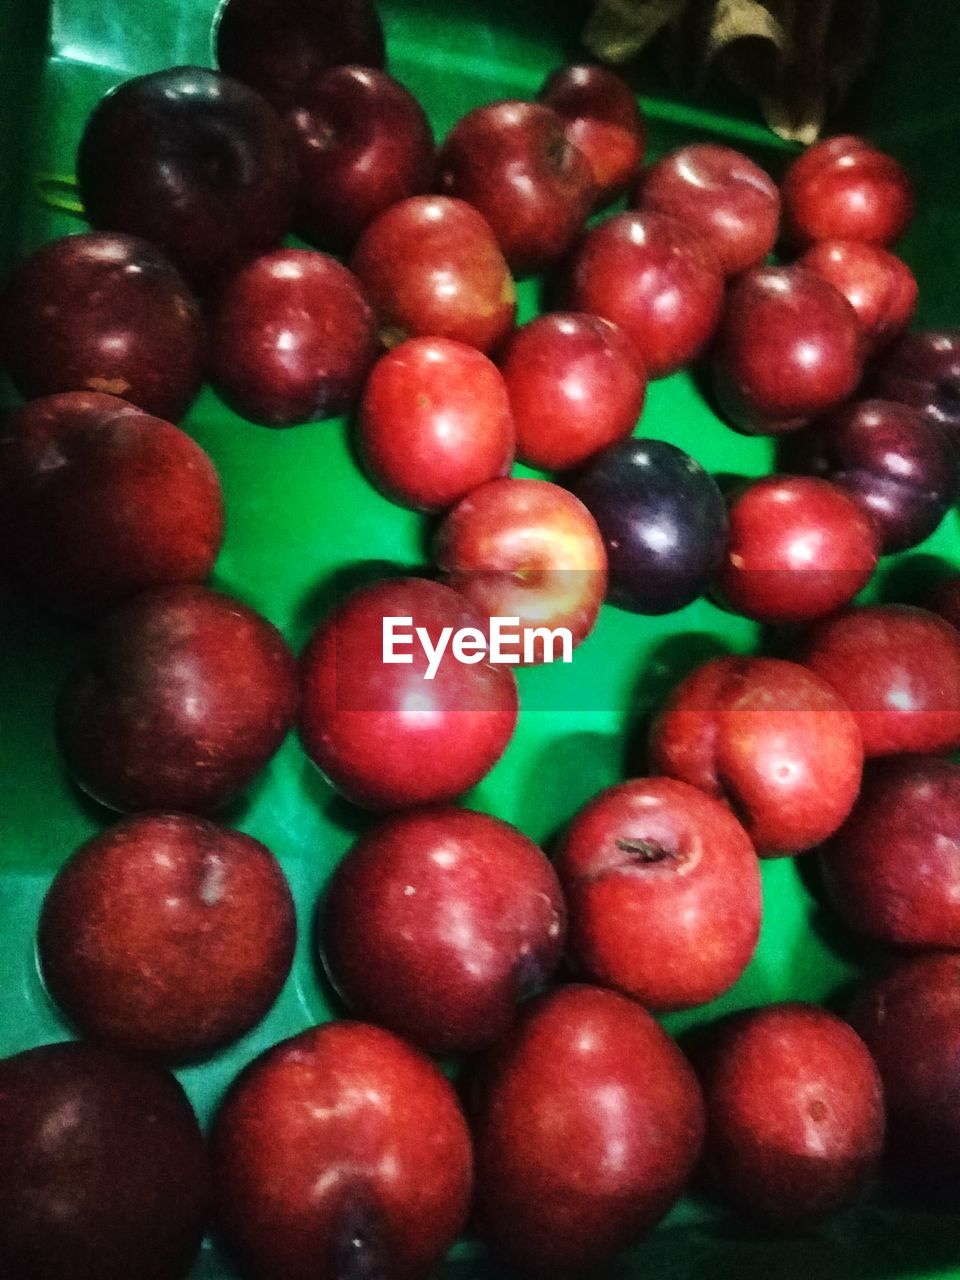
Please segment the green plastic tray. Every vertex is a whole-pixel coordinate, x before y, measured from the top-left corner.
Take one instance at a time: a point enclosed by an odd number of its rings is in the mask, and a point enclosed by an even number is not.
[[[229,528],[213,582],[263,610],[299,649],[321,612],[336,571],[367,560],[423,565],[426,521],[381,499],[356,470],[341,421],[272,432],[239,420],[206,389],[184,424],[216,461],[226,493]],[[522,721],[504,759],[464,803],[496,813],[544,843],[596,789],[643,769],[641,726],[653,705],[692,667],[720,650],[751,650],[758,640],[756,627],[702,600],[670,617],[649,620],[608,607],[571,666],[521,670]],[[214,0],[56,0],[49,15],[38,0],[0,0],[0,250],[5,260],[52,237],[82,229],[80,219],[43,201],[69,175],[84,118],[102,93],[122,78],[172,64],[210,62]],[[60,770],[51,724],[55,693],[85,634],[0,597],[0,1055],[70,1035],[38,981],[33,945],[37,910],[52,872],[109,816],[75,794]],[[955,96],[960,70],[960,11],[955,0],[890,1],[876,68],[838,125],[862,129],[905,161],[917,183],[920,212],[902,247],[921,284],[921,323],[960,321],[960,111]],[[609,1274],[634,1278],[773,1277],[826,1280],[960,1275],[960,1215],[906,1206],[885,1192],[814,1233],[785,1237],[752,1230],[718,1207],[691,1197]],[[532,96],[548,70],[574,58],[585,5],[527,0],[383,0],[391,68],[423,101],[440,136],[464,110],[499,96]],[[179,1075],[205,1121],[235,1072],[262,1048],[331,1014],[331,1004],[311,959],[312,912],[325,879],[365,820],[333,795],[291,737],[264,776],[225,818],[270,845],[283,863],[298,904],[300,937],[294,972],[269,1017],[237,1046]],[[842,994],[863,958],[817,903],[805,865],[784,859],[763,865],[765,918],[758,954],[737,986],[713,1007],[665,1020],[673,1032],[729,1009],[786,997],[831,1000]],[[714,419],[687,372],[652,385],[639,431],[677,443],[715,472],[755,475],[771,468],[771,443],[739,436]],[[677,102],[651,63],[636,80],[649,121],[652,155],[703,136],[731,140],[777,172],[790,154],[741,99]],[[870,593],[886,598],[916,596],[933,557],[960,559],[954,512],[921,551],[883,564]],[[500,1274],[470,1241],[457,1245],[442,1274],[483,1277]],[[224,1280],[236,1273],[211,1245],[197,1264],[193,1277]],[[520,320],[537,311],[537,281],[520,286]]]

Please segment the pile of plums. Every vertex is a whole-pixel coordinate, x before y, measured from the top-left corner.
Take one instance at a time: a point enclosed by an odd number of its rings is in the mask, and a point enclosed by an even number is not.
[[[911,270],[890,249],[913,216],[911,184],[898,162],[859,137],[828,138],[795,158],[779,186],[748,157],[717,143],[689,144],[644,167],[645,127],[629,85],[596,65],[554,71],[534,100],[477,106],[437,146],[424,108],[385,68],[384,33],[369,0],[227,0],[215,32],[219,70],[183,66],[127,80],[96,106],[80,139],[76,176],[92,230],[44,245],[13,273],[0,303],[2,364],[24,399],[0,434],[0,557],[8,583],[54,613],[96,623],[55,709],[58,744],[71,780],[118,819],[75,851],[52,880],[40,913],[36,952],[46,991],[81,1038],[0,1060],[0,1274],[42,1280],[183,1280],[210,1225],[251,1280],[427,1276],[468,1223],[508,1266],[549,1275],[592,1270],[653,1228],[693,1180],[756,1220],[785,1228],[816,1222],[864,1196],[880,1170],[912,1184],[960,1186],[960,766],[945,758],[960,747],[960,574],[921,607],[853,604],[883,556],[923,542],[956,501],[960,422],[960,331],[907,332],[918,296]],[[358,460],[390,500],[436,517],[429,571],[361,586],[322,619],[298,661],[267,618],[206,584],[224,537],[223,495],[213,461],[179,426],[205,376],[239,415],[275,428],[352,413]],[[520,713],[514,669],[487,660],[493,618],[517,620],[516,665],[554,661],[548,631],[586,641],[605,602],[644,614],[675,613],[708,591],[719,606],[778,629],[778,656],[719,656],[690,671],[660,707],[650,730],[647,772],[598,793],[568,823],[550,857],[512,824],[456,804],[504,755]],[[305,1030],[256,1057],[227,1090],[207,1140],[170,1068],[205,1059],[258,1025],[288,979],[298,935],[292,895],[279,862],[265,845],[215,819],[266,767],[294,724],[307,754],[340,797],[373,814],[317,903],[314,951],[350,1017]],[[737,983],[756,949],[762,917],[761,859],[817,852],[825,897],[851,933],[902,958],[862,987],[846,1019],[806,1003],[775,1003],[714,1022],[681,1050],[653,1014],[704,1006]],[[725,493],[692,456],[636,431],[649,383],[701,360],[718,410],[738,431],[778,437],[780,471]],[[546,271],[556,309],[516,327],[515,275]],[[384,663],[385,620],[408,620],[417,642],[396,662]],[[471,1055],[458,1093],[430,1057]],[[516,459],[554,479],[510,474]],[[317,248],[283,247],[291,229]]]

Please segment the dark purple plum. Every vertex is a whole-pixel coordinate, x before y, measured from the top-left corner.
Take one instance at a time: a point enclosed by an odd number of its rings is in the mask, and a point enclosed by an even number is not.
[[[721,564],[726,544],[727,526],[726,506],[716,482],[693,458],[669,443],[648,439],[630,439],[604,449],[568,480],[568,486],[593,514],[605,543],[609,562],[609,600],[624,607],[645,614],[664,614],[683,608],[703,592]]]
[[[198,1122],[180,1085],[168,1072],[89,1042],[46,1044],[0,1061],[0,1271],[14,1280],[183,1280],[201,1244],[209,1196],[207,1156]]]
[[[166,809],[200,813],[219,808],[245,787],[275,753],[292,722],[298,697],[294,659],[279,632],[266,619],[235,599],[201,586],[179,585],[146,591],[107,615],[95,633],[89,650],[64,684],[58,707],[59,740],[68,771],[84,790],[105,805],[123,811]]]
[[[845,407],[786,439],[781,456],[785,469],[830,480],[850,492],[871,515],[880,534],[883,553],[889,553],[915,546],[935,530],[957,497],[958,475],[953,453],[942,431],[912,407],[874,398]]]
[[[299,104],[316,77],[328,68],[349,64],[380,68],[385,65],[385,49],[382,25],[373,0],[228,0],[221,8],[216,33],[217,63],[225,73],[252,86],[280,109]]]
[[[209,69],[189,66],[172,68],[127,80],[103,98],[88,119],[77,154],[77,176],[82,200],[92,226],[141,236],[162,248],[195,286],[208,286],[246,259],[274,247],[287,231],[292,217],[297,178],[293,144],[282,121],[266,101],[247,86]]]
[[[95,391],[120,397],[157,417],[177,422],[197,393],[203,376],[204,330],[200,311],[181,275],[153,245],[137,237],[107,231],[68,236],[42,246],[18,267],[0,300],[0,358],[18,389],[28,400],[60,392]]]
[[[879,357],[869,375],[867,385],[871,393],[877,396],[909,405],[920,410],[926,418],[944,429],[955,449],[960,449],[960,328],[936,330],[924,330],[908,333]]]

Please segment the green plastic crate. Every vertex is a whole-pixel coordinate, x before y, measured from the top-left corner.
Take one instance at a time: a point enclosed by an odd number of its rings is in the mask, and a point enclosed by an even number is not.
[[[215,459],[225,487],[229,526],[213,583],[260,608],[299,649],[316,621],[335,571],[366,560],[424,565],[426,521],[380,498],[355,469],[342,421],[275,432],[243,422],[205,389],[184,425]],[[754,625],[700,600],[677,614],[651,620],[608,607],[571,666],[521,670],[521,724],[502,761],[464,802],[508,819],[542,843],[598,788],[644,770],[640,729],[654,704],[693,666],[722,650],[750,651],[760,639]],[[84,224],[43,197],[62,197],[85,116],[104,91],[128,76],[180,63],[211,64],[213,0],[56,0],[49,15],[38,0],[0,0],[0,253],[4,261]],[[41,989],[33,953],[37,910],[51,874],[109,816],[77,795],[62,774],[51,729],[55,692],[85,636],[81,628],[49,621],[11,599],[0,598],[0,1056],[71,1034]],[[954,0],[888,0],[876,66],[835,127],[862,130],[903,160],[917,183],[919,213],[901,248],[921,283],[920,324],[960,323],[960,8]],[[654,1233],[608,1271],[612,1276],[667,1280],[709,1277],[838,1280],[960,1275],[960,1213],[907,1204],[887,1191],[814,1232],[787,1237],[750,1228],[720,1207],[690,1197]],[[382,0],[391,70],[421,98],[440,137],[466,109],[498,97],[533,95],[549,69],[574,59],[585,5],[528,0]],[[312,914],[321,886],[366,819],[335,798],[291,737],[267,771],[224,819],[266,842],[280,857],[297,901],[301,935],[293,973],[270,1016],[242,1041],[204,1064],[178,1073],[205,1122],[236,1072],[263,1047],[331,1015],[330,999],[311,958]],[[673,1032],[730,1009],[787,997],[829,1001],[841,997],[865,958],[817,903],[808,865],[781,859],[763,865],[765,916],[758,954],[736,987],[711,1007],[665,1019]],[[749,102],[716,94],[707,102],[679,102],[651,61],[636,77],[655,155],[687,141],[711,137],[743,147],[777,174],[790,153],[760,122]],[[685,371],[651,386],[639,431],[680,445],[713,471],[754,476],[771,469],[771,442],[739,436],[715,419]],[[955,512],[921,550],[883,562],[868,596],[911,599],[920,591],[933,557],[960,562]],[[502,1275],[470,1240],[455,1247],[442,1275],[480,1277]],[[210,1244],[193,1271],[194,1280],[227,1280],[236,1272]],[[520,287],[520,320],[536,314],[537,281]]]

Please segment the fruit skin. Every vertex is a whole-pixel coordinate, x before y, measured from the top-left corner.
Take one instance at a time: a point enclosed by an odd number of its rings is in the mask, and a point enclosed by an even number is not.
[[[301,658],[301,736],[308,755],[336,789],[355,805],[374,810],[407,808],[453,800],[480,781],[500,757],[512,736],[518,713],[517,685],[510,667],[495,664],[465,665],[447,649],[432,680],[426,680],[427,661],[421,645],[398,651],[413,658],[412,665],[384,665],[384,617],[411,617],[413,627],[423,627],[436,647],[442,627],[483,629],[483,622],[460,594],[441,584],[417,578],[401,578],[376,583],[348,595],[319,625]]]
[[[720,595],[731,608],[749,618],[770,624],[806,622],[819,618],[848,603],[871,578],[879,556],[879,532],[869,511],[842,486],[814,477],[772,475],[749,484],[730,502],[728,547],[717,580]]]
[[[212,569],[223,539],[223,498],[219,479],[209,455],[184,432],[114,397],[92,392],[70,392],[35,400],[13,412],[0,432],[0,490],[8,564],[22,590],[52,611],[75,617],[90,618],[144,589],[164,584],[204,580]]]
[[[955,449],[960,448],[960,329],[922,330],[906,334],[887,350],[868,372],[868,387],[871,394],[909,405],[921,411],[926,419],[941,428]]]
[[[515,1017],[518,1001],[547,982],[559,963],[565,940],[566,911],[556,872],[538,847],[514,827],[487,815],[450,807],[438,807],[388,819],[364,833],[336,869],[323,906],[322,947],[329,973],[350,1009],[438,1055],[477,1051],[505,1034]]]
[[[608,597],[611,602],[640,613],[655,614],[674,612],[690,603],[703,592],[722,561],[727,539],[727,508],[716,482],[693,458],[664,441],[637,438],[605,448],[565,481],[595,518],[607,549],[610,580]]]
[[[508,393],[517,436],[517,455],[530,467],[560,471],[581,465],[600,450],[630,435],[640,415],[645,398],[646,377],[625,336],[616,326],[596,316],[572,312],[559,312],[539,316],[515,331],[509,339],[499,361]]]
[[[606,67],[588,64],[578,64],[554,70],[547,78],[537,95],[537,100],[556,111],[565,121],[564,129],[567,140],[581,151],[589,165],[598,191],[596,206],[606,205],[624,193],[643,161],[646,142],[646,128],[634,94],[622,78]]]
[[[381,341],[390,348],[409,337],[440,337],[461,341],[486,353],[498,348],[512,329],[516,310],[516,292],[512,276],[489,223],[480,212],[462,200],[442,195],[413,196],[384,211],[367,227],[356,246],[350,262],[378,315]]]
[[[475,206],[490,223],[511,270],[522,275],[546,269],[569,251],[595,200],[596,190],[590,166],[584,155],[566,139],[563,119],[552,109],[539,103],[508,100],[477,107],[461,118],[446,137],[437,157],[437,186],[442,194],[462,198]]]
[[[866,771],[860,796],[845,824],[824,847],[821,854],[822,878],[830,901],[850,928],[862,935],[892,946],[923,949],[960,948],[960,874],[954,853],[960,842],[960,766],[939,758],[903,756],[875,762]]]
[[[514,457],[515,435],[508,397],[501,373],[486,356],[466,344],[444,338],[414,338],[400,344],[377,361],[364,388],[358,419],[358,450],[363,466],[376,487],[397,504],[423,511],[439,511],[449,508],[480,485],[509,472]]]
[[[598,315],[621,327],[650,378],[664,377],[696,359],[712,336],[721,315],[724,291],[723,276],[715,257],[701,237],[678,220],[656,212],[625,212],[606,219],[585,233],[571,265],[566,302],[572,309]]]
[[[257,93],[217,72],[199,67],[175,67],[127,80],[103,98],[88,118],[77,153],[77,180],[87,216],[93,226],[143,237],[165,252],[195,287],[210,287],[250,257],[274,247],[289,228],[295,195],[296,169],[293,147],[281,120]]]
[[[703,1104],[696,1078],[679,1049],[646,1011],[617,993],[574,984],[551,992],[526,1004],[517,1025],[480,1066],[474,1113],[477,1227],[481,1237],[508,1265],[546,1275],[582,1270],[589,1274],[656,1224],[680,1194],[697,1161],[703,1137]]]
[[[173,1063],[204,1057],[241,1036],[263,1018],[276,999],[290,969],[296,935],[294,904],[282,871],[267,847],[245,835],[184,814],[142,814],[120,823],[83,844],[59,871],[45,897],[38,930],[38,957],[46,989],[66,1014],[88,1035],[145,1057]]]
[[[942,1185],[955,1190],[960,1180],[960,979],[960,960],[955,953],[900,959],[886,972],[863,983],[849,1011],[849,1020],[871,1051],[883,1082],[889,1124],[887,1156],[891,1171],[906,1180],[931,1186]]]
[[[811,246],[799,260],[800,265],[812,270],[839,290],[853,306],[870,350],[876,351],[884,347],[907,328],[916,309],[918,286],[911,270],[903,260],[883,248],[855,241],[827,240]]]
[[[254,87],[280,110],[300,102],[319,76],[329,68],[350,64],[379,68],[385,65],[385,47],[382,26],[374,0],[271,0],[229,0],[219,11],[215,31],[217,63],[225,73]]]
[[[703,1168],[714,1191],[750,1216],[784,1228],[810,1224],[842,1210],[860,1198],[876,1174],[884,1141],[885,1115],[881,1080],[867,1047],[847,1022],[813,1005],[790,1002],[748,1010],[720,1021],[697,1065],[706,1103],[707,1131]]]
[[[748,157],[732,148],[710,143],[697,143],[678,148],[641,172],[631,197],[634,205],[675,217],[705,238],[725,274],[735,275],[762,262],[774,246],[780,222],[780,193],[771,178]]]
[[[806,638],[801,648],[801,660],[842,694],[858,721],[866,757],[905,753],[918,754],[947,752],[960,746],[960,634],[941,617],[922,609],[904,605],[876,605],[851,608],[819,623]]]
[[[63,685],[57,708],[58,739],[67,770],[78,785],[100,803],[122,811],[165,809],[203,813],[222,807],[256,776],[278,749],[294,717],[297,699],[296,664],[281,635],[266,619],[233,598],[197,585],[176,585],[145,592],[117,608],[99,624],[88,651]]]
[[[784,458],[789,470],[810,474],[842,486],[868,512],[880,534],[882,553],[904,550],[925,540],[938,526],[957,496],[958,476],[955,456],[943,433],[916,410],[894,402],[874,399],[848,404],[807,429],[787,437]]]
[[[590,980],[615,989],[653,1010],[690,1008],[713,999],[737,982],[756,948],[761,919],[761,886],[758,860],[746,832],[723,804],[693,787],[669,778],[635,779],[602,791],[575,816],[562,838],[556,864],[570,912],[569,950],[575,967]]]
[[[216,1118],[211,1138],[219,1224],[245,1274],[268,1280],[310,1280],[330,1276],[387,1276],[401,1280],[426,1280],[466,1221],[471,1185],[471,1140],[452,1088],[426,1056],[384,1030],[357,1022],[341,1021],[313,1028],[278,1044],[253,1061],[231,1086]]]
[[[405,87],[382,70],[351,65],[331,67],[305,86],[297,103],[286,115],[296,140],[300,179],[296,225],[303,236],[338,251],[350,248],[367,225],[382,212],[399,201],[428,190],[433,174],[434,142],[430,124],[420,104]]]
[[[0,299],[0,359],[20,392],[27,399],[71,391],[95,391],[120,396],[158,418],[179,421],[201,387],[205,354],[205,331],[200,311],[180,273],[154,246],[137,237],[109,232],[93,232],[68,236],[43,245],[19,265]]]
[[[785,232],[793,244],[804,245],[817,241],[841,239],[886,246],[897,240],[913,217],[914,201],[912,186],[906,173],[895,159],[862,139],[848,134],[822,140],[807,148],[788,167],[782,183]]]
[[[353,406],[378,350],[375,317],[355,275],[332,257],[307,250],[283,249],[254,260],[235,275],[221,293],[213,316],[210,379],[229,406],[247,419],[275,428],[342,415]]]
[[[23,1280],[181,1280],[201,1247],[209,1195],[208,1159],[197,1120],[179,1083],[166,1071],[88,1042],[47,1044],[0,1060],[0,1249],[5,1275]]]
[[[447,514],[434,539],[434,559],[449,585],[465,597],[483,618],[518,617],[519,655],[525,655],[529,638],[535,652],[535,661],[551,660],[543,639],[536,637],[536,628],[569,629],[573,647],[585,640],[595,625],[607,587],[607,558],[599,529],[586,507],[565,489],[544,480],[509,477],[491,480],[474,490]],[[559,657],[559,646],[553,645],[553,657]]]
[[[703,664],[678,685],[654,721],[650,737],[651,762],[658,771],[688,783],[730,804],[762,857],[802,852],[828,838],[850,813],[859,789],[863,763],[863,748],[855,716],[829,684],[798,664],[771,658],[720,657]]]
[[[862,370],[863,339],[856,312],[845,297],[830,283],[801,265],[782,267],[759,266],[747,272],[731,285],[714,346],[711,365],[715,393],[723,414],[739,429],[750,434],[780,434],[804,426],[812,417],[838,407],[855,392]]]

